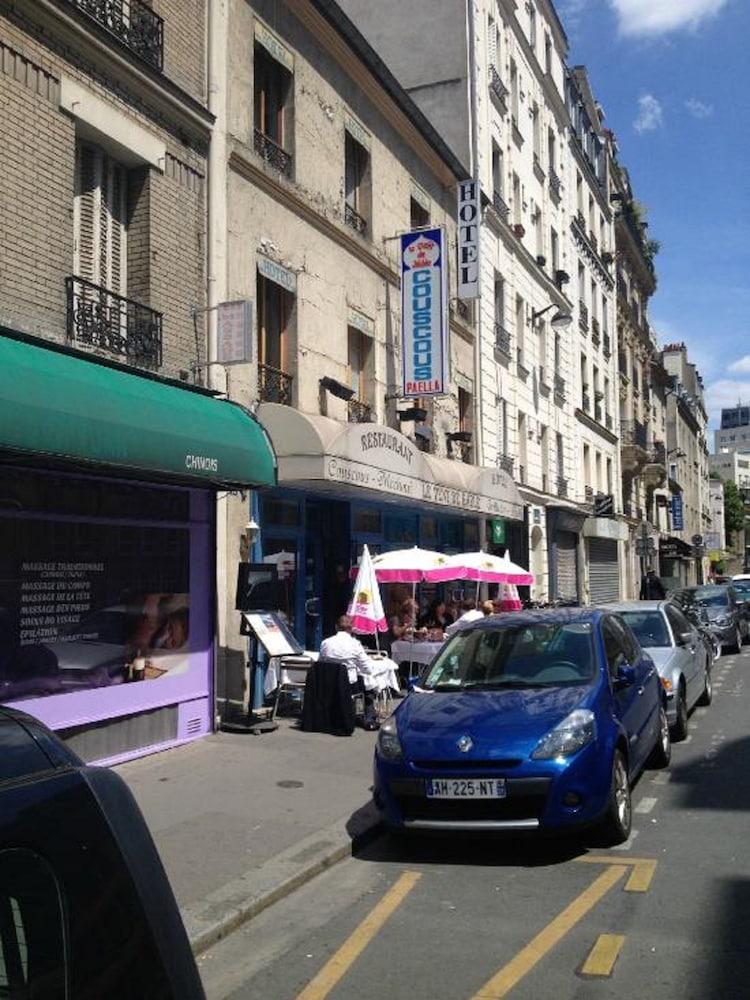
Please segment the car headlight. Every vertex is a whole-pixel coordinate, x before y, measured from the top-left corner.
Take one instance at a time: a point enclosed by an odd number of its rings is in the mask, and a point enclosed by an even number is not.
[[[571,756],[596,738],[596,724],[594,712],[584,709],[576,709],[542,739],[531,755],[532,759],[543,760]]]
[[[402,750],[398,735],[397,725],[395,717],[391,716],[381,725],[378,735],[377,745],[380,756],[387,760],[397,760],[402,758]]]

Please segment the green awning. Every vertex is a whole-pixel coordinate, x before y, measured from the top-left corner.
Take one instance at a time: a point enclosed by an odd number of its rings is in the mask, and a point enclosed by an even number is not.
[[[267,434],[253,415],[234,403],[158,378],[149,378],[59,350],[0,336],[0,449],[53,461],[62,460],[172,480],[237,487],[272,486],[276,484],[276,459]]]

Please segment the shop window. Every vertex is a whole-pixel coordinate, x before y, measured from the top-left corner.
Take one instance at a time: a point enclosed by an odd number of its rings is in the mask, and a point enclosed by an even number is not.
[[[43,997],[47,1000],[63,1000],[67,995],[67,972],[64,919],[59,888],[52,870],[39,856],[27,850],[5,850],[0,853],[0,996],[12,998]]]
[[[469,552],[478,551],[480,547],[479,532],[479,527],[477,523],[473,521],[466,521],[464,524],[464,550]]]
[[[458,519],[444,520],[440,524],[440,533],[441,549],[446,552],[453,553],[462,551],[464,545],[463,522]]]
[[[380,512],[376,510],[360,508],[354,509],[353,516],[353,530],[355,534],[380,535],[382,531],[382,521]]]
[[[422,516],[420,522],[420,542],[423,547],[432,548],[437,544],[439,535],[438,530],[438,521],[436,517],[426,516]]]
[[[417,517],[402,517],[387,515],[386,514],[384,528],[385,541],[392,544],[395,543],[405,546],[413,546],[417,544]]]
[[[410,198],[410,226],[412,230],[429,227],[430,223],[430,215],[429,210],[413,197]]]
[[[293,80],[292,74],[261,45],[256,42],[254,50],[254,95],[255,99],[254,130],[255,149],[269,164],[286,175],[291,172],[292,155],[291,151]]]
[[[297,527],[300,523],[300,506],[299,501],[262,497],[261,502],[262,517],[264,526],[287,527]]]
[[[370,156],[368,150],[346,130],[345,137],[345,222],[362,235],[366,233],[370,219],[371,183]]]
[[[292,391],[293,377],[290,373],[290,336],[289,329],[294,302],[294,296],[284,288],[259,273],[257,279],[258,349],[258,392],[261,401],[292,405]]]

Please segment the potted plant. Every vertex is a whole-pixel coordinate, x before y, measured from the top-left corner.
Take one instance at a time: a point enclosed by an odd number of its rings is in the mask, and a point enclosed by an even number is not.
[[[525,234],[525,230],[524,226],[520,223],[513,224],[513,232],[519,239],[523,238]]]

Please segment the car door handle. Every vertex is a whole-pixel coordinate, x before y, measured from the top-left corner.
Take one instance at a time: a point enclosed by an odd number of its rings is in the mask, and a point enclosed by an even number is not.
[[[645,688],[642,686],[637,689],[637,692],[639,696],[644,694]]]

